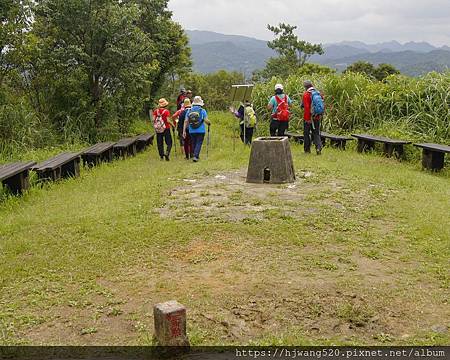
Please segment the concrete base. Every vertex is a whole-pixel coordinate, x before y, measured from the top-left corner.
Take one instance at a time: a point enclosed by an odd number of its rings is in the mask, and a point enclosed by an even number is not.
[[[186,308],[176,301],[169,301],[169,302],[158,304],[154,306],[155,337],[159,346],[175,346],[184,347],[189,346],[189,342],[186,331]]]
[[[265,183],[270,184],[278,184],[291,183],[295,181],[295,174],[290,146],[288,138],[284,137],[263,137],[253,141],[247,176],[247,182],[261,184]]]

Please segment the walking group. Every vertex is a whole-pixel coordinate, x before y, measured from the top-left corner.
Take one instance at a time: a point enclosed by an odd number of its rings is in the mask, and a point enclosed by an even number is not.
[[[311,152],[311,144],[315,145],[317,154],[320,155],[323,147],[320,134],[321,124],[325,109],[324,99],[321,93],[315,89],[312,82],[308,80],[304,82],[305,91],[302,96],[301,107],[304,111],[303,119],[304,133],[304,150],[307,154]],[[270,135],[273,136],[284,137],[288,129],[291,118],[291,113],[290,109],[294,101],[284,92],[284,88],[282,84],[275,85],[275,95],[269,100],[268,108],[271,112]]]
[[[315,89],[315,88],[310,80],[304,82],[305,91],[302,97],[301,107],[304,111],[304,149],[306,153],[310,153],[312,144],[314,144],[318,155],[320,155],[323,147],[320,134],[321,124],[325,108],[324,99],[321,93]],[[275,94],[270,99],[268,105],[268,109],[271,114],[271,119],[269,129],[271,137],[285,137],[288,129],[291,118],[291,109],[293,101],[285,92],[282,84],[275,85]],[[251,145],[257,122],[255,111],[250,101],[246,100],[238,109],[230,108],[231,112],[239,119],[240,131],[240,136],[243,143],[247,145]]]
[[[169,101],[163,98],[158,101],[158,108],[151,112],[150,114],[156,134],[158,151],[161,160],[170,161],[170,156],[173,145],[176,140],[176,132],[178,132],[178,139],[183,147],[185,156],[187,160],[192,159],[194,163],[200,161],[200,155],[206,134],[211,124],[208,118],[207,112],[204,108],[204,100],[199,96],[195,96],[192,101],[192,91],[188,91],[181,89],[180,94],[177,99],[177,110],[172,116],[169,110]],[[172,138],[172,130],[174,135],[175,139]]]

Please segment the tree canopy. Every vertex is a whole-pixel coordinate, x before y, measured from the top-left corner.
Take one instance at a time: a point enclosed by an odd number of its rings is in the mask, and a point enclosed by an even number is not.
[[[268,42],[268,47],[276,51],[279,56],[268,60],[266,66],[263,70],[255,72],[254,77],[255,80],[260,80],[269,79],[273,76],[287,77],[291,73],[297,72],[299,68],[303,67],[311,56],[315,54],[323,54],[324,52],[321,44],[313,44],[300,39],[295,33],[297,26],[282,23],[277,26],[268,25],[268,29],[274,34],[275,38],[274,40]]]
[[[368,76],[373,79],[380,81],[385,80],[388,76],[396,74],[400,74],[400,71],[396,69],[393,65],[387,64],[381,64],[377,67],[372,64],[368,62],[362,61],[358,61],[351,65],[347,67],[347,68],[344,72],[362,73]]]

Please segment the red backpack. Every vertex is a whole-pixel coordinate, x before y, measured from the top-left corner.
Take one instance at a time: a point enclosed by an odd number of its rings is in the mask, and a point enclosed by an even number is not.
[[[275,96],[276,101],[277,103],[276,120],[280,121],[281,122],[288,122],[290,119],[290,115],[288,99],[289,99],[288,95],[284,95],[286,96],[282,100],[279,96]]]

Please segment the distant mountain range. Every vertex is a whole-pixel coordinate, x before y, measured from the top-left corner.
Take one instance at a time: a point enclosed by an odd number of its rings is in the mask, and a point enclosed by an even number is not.
[[[357,61],[368,61],[376,65],[383,63],[388,63],[393,65],[403,73],[412,76],[418,76],[431,71],[444,71],[450,68],[450,47],[446,46],[439,48],[425,42],[409,42],[404,44],[394,41],[375,44],[367,44],[357,41],[345,41],[338,43],[324,45],[325,54],[321,56],[313,56],[310,61],[343,70],[349,65]],[[195,70],[204,73],[210,73],[223,69],[231,71],[238,71],[250,75],[254,70],[263,68],[268,58],[276,55],[274,51],[268,48],[266,41],[238,35],[228,35],[206,31],[191,31],[187,30],[192,50],[194,66]]]

